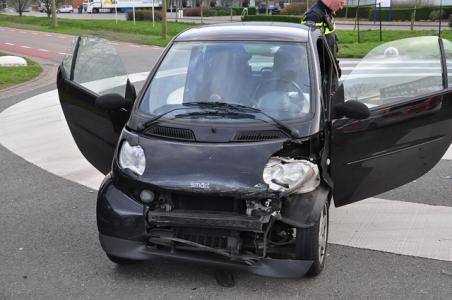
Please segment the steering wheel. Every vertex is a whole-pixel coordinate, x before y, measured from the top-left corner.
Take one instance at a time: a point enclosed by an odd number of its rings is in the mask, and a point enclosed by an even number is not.
[[[284,79],[278,78],[273,78],[260,83],[256,88],[253,93],[251,98],[255,103],[259,107],[263,96],[268,93],[278,91],[286,92],[288,93],[292,91],[283,88],[284,85],[288,85],[296,89],[292,92],[295,92],[299,95],[295,98],[288,95],[288,99],[289,99],[292,105],[291,106],[295,108],[297,113],[302,112],[304,101],[303,92],[301,88],[295,81],[291,80]],[[274,82],[279,82],[283,85],[279,85],[275,88]],[[264,89],[272,89],[268,91]]]

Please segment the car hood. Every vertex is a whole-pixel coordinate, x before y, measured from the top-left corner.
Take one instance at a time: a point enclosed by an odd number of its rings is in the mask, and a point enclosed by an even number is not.
[[[180,142],[147,137],[139,139],[139,144],[143,147],[146,157],[146,169],[140,180],[164,189],[190,191],[209,193],[258,193],[267,192],[267,186],[264,182],[262,176],[264,168],[270,157],[283,148],[284,140],[247,143],[200,143]]]

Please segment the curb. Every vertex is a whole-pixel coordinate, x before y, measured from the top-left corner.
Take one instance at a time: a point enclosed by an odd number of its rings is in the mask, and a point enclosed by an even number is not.
[[[56,81],[56,72],[58,68],[58,64],[54,63],[50,61],[38,58],[25,55],[18,55],[17,53],[1,50],[5,53],[27,58],[39,64],[43,71],[36,77],[28,81],[21,83],[15,85],[7,88],[0,91],[1,93],[0,100],[6,98],[21,94],[32,90],[38,88],[48,85]]]

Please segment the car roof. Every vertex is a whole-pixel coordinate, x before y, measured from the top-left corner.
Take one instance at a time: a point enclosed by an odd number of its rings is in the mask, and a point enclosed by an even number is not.
[[[175,41],[259,41],[276,41],[299,42],[307,42],[310,28],[304,25],[291,23],[277,22],[238,22],[236,23],[218,24],[200,27],[192,28],[182,33],[176,37]]]

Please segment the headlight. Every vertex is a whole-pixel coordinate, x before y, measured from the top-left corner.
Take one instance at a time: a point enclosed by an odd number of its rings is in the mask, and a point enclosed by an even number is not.
[[[146,163],[144,152],[141,146],[137,145],[138,146],[131,146],[128,141],[124,141],[122,144],[119,155],[119,166],[123,169],[129,169],[133,172],[138,175],[142,175],[145,169]]]
[[[288,159],[277,157],[272,157],[266,165],[264,169],[263,176],[264,182],[268,184],[270,188],[275,191],[287,191],[290,193],[294,192],[299,193],[305,193],[313,191],[320,183],[319,171],[317,165],[305,160],[300,160]]]

